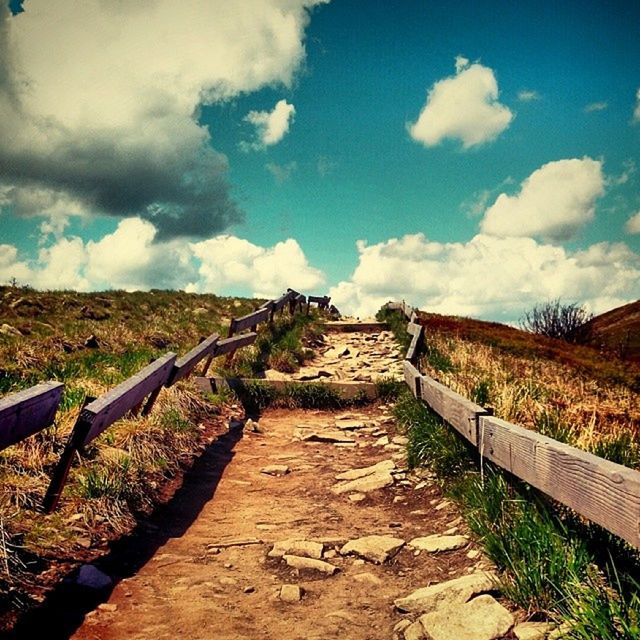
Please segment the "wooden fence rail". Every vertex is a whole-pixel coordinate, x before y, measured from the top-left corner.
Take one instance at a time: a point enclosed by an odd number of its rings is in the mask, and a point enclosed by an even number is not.
[[[63,393],[64,384],[57,382],[46,382],[4,398],[0,399],[0,450],[17,443],[52,425]]]
[[[424,402],[467,440],[478,449],[480,460],[489,460],[581,515],[623,539],[636,548],[640,548],[640,472],[612,462],[493,416],[487,410],[456,393],[432,378],[419,372],[414,363],[405,360],[404,367],[405,380],[415,397]],[[390,303],[387,308],[402,312],[410,321],[408,332],[415,332],[416,310],[403,303]]]
[[[103,431],[126,415],[148,415],[163,386],[168,387],[192,374],[198,364],[205,359],[202,375],[206,375],[214,357],[226,354],[231,355],[238,349],[253,343],[257,337],[255,330],[260,322],[272,321],[275,312],[282,312],[289,303],[291,313],[307,304],[307,297],[290,288],[286,293],[275,300],[269,300],[254,312],[231,320],[228,339],[220,339],[218,334],[211,335],[180,358],[173,353],[165,354],[131,377],[96,399],[88,398],[82,409],[55,470],[44,501],[45,512],[50,513],[57,505],[74,456]],[[61,400],[64,384],[56,382],[47,382],[0,399],[0,450],[17,443],[53,424]],[[330,299],[325,295],[317,305],[325,309]],[[233,334],[250,329],[249,333]]]

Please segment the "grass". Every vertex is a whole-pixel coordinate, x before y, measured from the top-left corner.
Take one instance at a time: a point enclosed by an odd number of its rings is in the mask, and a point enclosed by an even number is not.
[[[566,637],[581,639],[619,640],[639,638],[640,603],[637,578],[640,565],[637,552],[594,525],[588,525],[526,484],[510,478],[496,467],[486,463],[483,475],[479,473],[475,453],[459,435],[427,407],[407,392],[397,402],[394,411],[399,425],[404,428],[409,438],[408,457],[410,466],[428,466],[436,475],[448,495],[457,501],[470,528],[484,547],[487,555],[500,571],[500,587],[504,595],[535,619],[545,618],[566,623],[571,629]],[[625,567],[622,574],[616,567]]]
[[[260,301],[161,291],[127,293],[115,291],[92,294],[70,292],[39,292],[24,288],[0,287],[0,324],[8,324],[22,332],[20,336],[0,335],[0,393],[10,393],[52,378],[66,383],[54,426],[0,452],[0,517],[1,541],[0,566],[7,565],[9,572],[0,570],[0,631],[8,608],[30,602],[30,593],[56,583],[56,558],[72,559],[77,552],[76,542],[79,536],[96,540],[109,540],[131,530],[140,514],[146,513],[163,498],[167,481],[179,474],[186,463],[202,450],[204,421],[209,421],[236,399],[222,393],[209,403],[188,380],[162,391],[151,416],[120,420],[89,445],[85,455],[75,460],[58,510],[48,517],[41,513],[41,503],[51,475],[86,396],[97,397],[148,364],[150,360],[172,350],[181,355],[198,343],[201,337],[217,332],[224,336],[230,318],[241,316],[256,308]],[[38,575],[49,564],[52,571]]]

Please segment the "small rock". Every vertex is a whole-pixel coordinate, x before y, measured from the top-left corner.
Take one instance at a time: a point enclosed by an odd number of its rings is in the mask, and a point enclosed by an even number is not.
[[[283,476],[290,473],[290,469],[287,465],[283,465],[273,464],[275,465],[270,465],[263,467],[260,471],[261,473],[274,476]]]
[[[335,425],[338,429],[351,431],[366,428],[366,424],[360,420],[336,420]]]
[[[81,547],[87,549],[91,548],[92,544],[92,541],[90,537],[86,537],[83,536],[76,538],[76,544]]]
[[[353,502],[361,502],[361,501],[366,499],[366,495],[361,493],[353,493],[349,494],[348,499]]]
[[[385,435],[377,439],[374,444],[374,446],[379,447],[387,445],[389,445],[389,439],[387,435]]]
[[[329,563],[320,560],[292,555],[284,555],[283,558],[289,567],[304,571],[306,570],[318,572],[328,575],[334,575],[339,569],[338,567]]]
[[[233,586],[237,585],[238,581],[234,578],[224,576],[219,579],[219,583],[224,586]]]
[[[391,439],[393,443],[399,445],[406,445],[410,442],[409,441],[408,437],[404,436],[395,436]]]
[[[300,556],[310,558],[321,559],[323,554],[324,546],[322,543],[301,539],[288,539],[276,542],[271,550],[268,554],[269,557],[282,557],[286,555]]]
[[[279,597],[283,602],[292,603],[300,601],[302,597],[302,590],[300,586],[291,584],[283,584],[280,589]]]
[[[332,486],[331,491],[338,495],[345,493],[357,492],[362,493],[366,493],[393,485],[394,479],[390,472],[384,471],[350,481],[345,482],[341,482]]]
[[[401,539],[389,536],[372,535],[367,536],[347,542],[339,551],[343,555],[354,554],[372,562],[380,564],[392,557],[404,546],[405,541]]]
[[[93,334],[92,333],[84,342],[84,347],[94,349],[100,348],[100,344],[97,337]]]
[[[494,640],[501,637],[509,631],[514,623],[513,615],[490,595],[481,595],[466,603],[448,608],[442,608],[423,615],[418,619],[422,626],[432,640]]]
[[[429,486],[429,483],[426,481],[420,481],[415,485],[414,490],[420,490],[424,488]]]
[[[109,603],[102,603],[98,605],[97,609],[101,611],[108,612],[113,612],[117,611],[118,607],[117,604]]]
[[[466,553],[467,557],[468,558],[473,560],[480,556],[481,552],[477,549],[470,549],[467,554]]]
[[[438,511],[442,510],[448,507],[451,503],[447,500],[443,500],[435,506],[435,510]]]
[[[264,433],[264,430],[260,427],[259,423],[249,418],[246,421],[244,427],[245,431],[249,432],[258,433]]]
[[[19,337],[23,335],[21,331],[9,324],[3,323],[0,327],[0,334],[12,336]]]
[[[416,621],[405,628],[404,633],[404,640],[422,640],[426,637],[424,629],[420,622]]]
[[[353,480],[372,475],[381,472],[386,471],[390,472],[396,468],[396,463],[392,460],[385,460],[368,467],[353,469],[339,474],[335,476],[335,480]]]
[[[464,536],[458,535],[441,535],[435,534],[429,536],[416,538],[410,541],[408,545],[413,548],[423,550],[431,553],[458,549],[467,545],[468,541]]]
[[[243,589],[243,592],[246,594],[254,593],[255,591],[255,587],[253,586],[248,586]]]
[[[547,636],[555,627],[552,623],[544,622],[525,622],[519,624],[514,627],[513,632],[518,640],[544,640]]]
[[[113,585],[113,580],[107,575],[91,564],[86,564],[81,567],[76,580],[76,584],[80,586],[96,590],[100,590],[108,588]]]
[[[400,633],[406,629],[411,624],[411,620],[407,619],[402,619],[404,620],[401,620],[395,625],[393,629],[395,633]]]

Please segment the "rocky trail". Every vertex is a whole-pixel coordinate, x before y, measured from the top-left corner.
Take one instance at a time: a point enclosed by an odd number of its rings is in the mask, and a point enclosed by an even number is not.
[[[341,412],[270,409],[258,421],[239,419],[207,449],[169,504],[140,527],[133,538],[122,542],[116,562],[85,566],[78,579],[87,591],[102,589],[101,603],[80,613],[57,608],[48,637],[73,637],[79,640],[144,639],[307,639],[490,640],[498,638],[543,638],[534,627],[520,626],[513,631],[514,615],[498,602],[489,564],[467,535],[461,518],[425,470],[409,472],[406,467],[406,438],[397,432],[389,405],[376,403],[353,411]],[[350,378],[354,359],[368,358],[372,372],[386,369],[396,376],[400,370],[391,362],[378,366],[372,359],[399,358],[390,333],[329,334],[325,354],[310,369],[332,368],[336,379]],[[22,630],[25,638],[30,632],[26,625]]]

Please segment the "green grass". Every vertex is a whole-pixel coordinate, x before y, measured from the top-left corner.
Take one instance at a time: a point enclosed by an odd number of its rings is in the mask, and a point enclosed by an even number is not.
[[[396,340],[405,350],[409,347],[412,337],[407,331],[407,326],[408,322],[403,314],[399,311],[388,309],[387,307],[383,307],[376,313],[376,320],[387,324],[393,333]]]
[[[407,393],[396,404],[395,415],[399,425],[405,429],[409,438],[408,457],[410,466],[426,465],[435,472],[447,493],[458,502],[470,528],[500,571],[501,590],[509,599],[527,612],[569,624],[572,628],[567,637],[583,640],[619,640],[640,638],[640,592],[639,588],[640,558],[637,551],[595,525],[588,524],[571,511],[551,501],[531,487],[512,478],[491,464],[485,464],[485,474],[479,474],[475,452],[458,435],[427,407]],[[553,414],[546,417],[546,430],[556,436],[561,435],[566,428]],[[609,451],[609,456],[623,456],[623,447],[616,446],[615,452]]]

